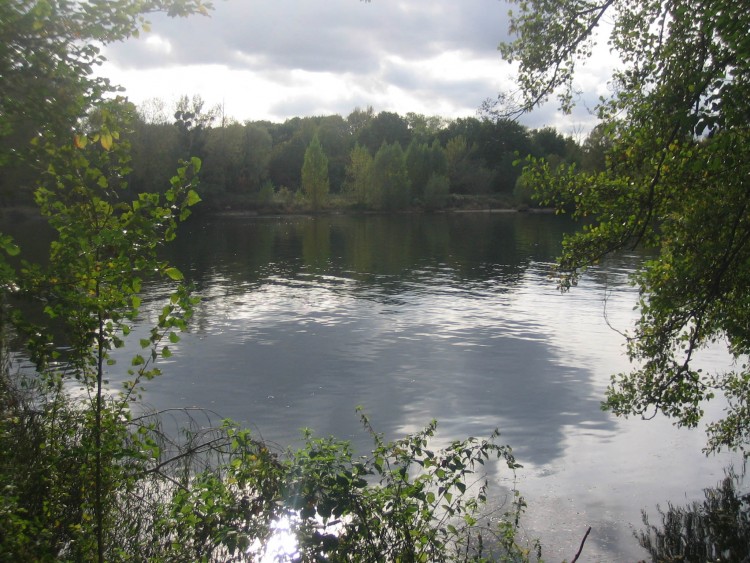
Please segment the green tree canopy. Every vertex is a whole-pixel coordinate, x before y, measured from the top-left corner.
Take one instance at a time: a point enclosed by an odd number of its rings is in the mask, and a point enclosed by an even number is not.
[[[302,189],[309,199],[313,209],[317,210],[325,203],[329,192],[328,160],[319,139],[317,134],[315,134],[306,151],[304,157],[304,161],[301,174],[302,182]]]
[[[373,202],[374,195],[373,190],[372,174],[373,158],[365,147],[356,144],[350,154],[350,162],[347,168],[346,185],[346,189],[351,195],[356,205],[363,206]]]
[[[134,36],[150,28],[146,16],[152,12],[166,12],[172,16],[186,16],[195,12],[206,14],[212,3],[205,0],[119,0],[108,2],[97,0],[5,0],[0,3],[0,166],[4,167],[0,180],[0,191],[5,202],[14,203],[19,201],[19,190],[24,196],[22,203],[30,203],[36,177],[36,170],[45,168],[44,154],[37,152],[30,156],[29,141],[42,133],[70,141],[77,122],[106,93],[115,90],[108,80],[93,74],[94,67],[102,62],[99,46]]]
[[[746,447],[750,439],[750,205],[750,14],[745,3],[735,0],[688,1],[684,0],[602,0],[530,0],[519,2],[510,27],[517,39],[500,46],[505,59],[518,62],[522,97],[514,103],[501,95],[501,112],[527,111],[556,94],[567,111],[573,103],[573,78],[576,65],[590,56],[596,44],[594,31],[607,19],[610,46],[621,62],[611,75],[611,96],[599,104],[598,148],[604,152],[604,170],[579,175],[571,168],[554,170],[534,160],[528,173],[546,203],[575,207],[574,216],[594,218],[583,231],[567,240],[560,265],[566,284],[574,283],[580,270],[610,252],[644,243],[658,249],[658,257],[644,264],[634,278],[641,290],[640,317],[629,340],[629,356],[637,365],[631,372],[614,375],[605,406],[618,414],[669,414],[680,425],[695,426],[703,416],[704,401],[722,393],[729,400],[724,418],[709,425],[709,450]],[[695,366],[696,352],[715,341],[725,342],[737,363],[728,373],[706,373]]]
[[[402,117],[396,113],[383,111],[379,113],[371,119],[367,119],[368,113],[359,116],[364,123],[356,132],[356,141],[369,149],[371,153],[376,153],[383,143],[399,143],[402,148],[407,147],[410,141],[411,135],[407,121]],[[354,112],[350,117],[354,117]]]
[[[374,191],[378,195],[380,206],[385,209],[394,210],[407,207],[411,200],[411,187],[406,162],[405,154],[398,142],[390,144],[384,143],[375,155],[372,168]]]
[[[60,0],[6,0],[0,4],[0,36],[3,42],[0,51],[0,140],[23,130],[32,135],[40,128],[69,131],[73,121],[84,113],[85,108],[111,87],[107,80],[92,76],[93,67],[101,62],[96,43],[105,44],[132,36],[149,27],[146,14],[162,10],[173,16],[184,16],[197,12],[206,14],[212,3],[202,0],[120,0],[109,2],[90,0],[71,2]],[[7,158],[7,151],[2,151],[0,158]]]
[[[413,196],[420,199],[423,196],[425,187],[432,174],[431,163],[431,151],[427,144],[416,140],[412,140],[407,149],[405,155],[405,160],[412,190]]]

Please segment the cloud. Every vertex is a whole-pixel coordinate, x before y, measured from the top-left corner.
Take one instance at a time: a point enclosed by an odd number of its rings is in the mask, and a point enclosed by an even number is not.
[[[449,117],[473,115],[483,100],[494,95],[510,83],[510,67],[500,60],[496,47],[506,37],[508,5],[498,0],[375,0],[368,2],[353,0],[218,0],[210,17],[195,16],[185,19],[171,19],[157,13],[150,18],[153,32],[135,40],[107,47],[105,74],[125,86],[134,102],[156,96],[170,101],[182,94],[201,94],[210,104],[230,101],[227,111],[239,119],[284,119],[297,115],[336,113],[345,115],[356,106],[372,105],[376,111],[414,112]]]

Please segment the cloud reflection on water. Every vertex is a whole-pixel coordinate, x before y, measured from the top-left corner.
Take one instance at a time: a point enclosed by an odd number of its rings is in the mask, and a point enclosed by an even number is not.
[[[421,428],[433,417],[439,420],[439,440],[488,435],[497,427],[523,464],[521,489],[534,501],[531,525],[562,545],[560,556],[571,557],[564,549],[581,540],[576,529],[591,521],[598,527],[588,542],[602,553],[625,554],[625,560],[639,555],[626,523],[638,524],[638,512],[659,491],[699,490],[707,465],[698,459],[702,437],[674,430],[663,420],[645,425],[615,419],[598,408],[611,373],[628,368],[621,336],[606,323],[625,331],[634,318],[635,295],[625,279],[640,257],[625,256],[589,273],[578,288],[562,296],[548,276],[567,223],[550,216],[477,214],[473,216],[243,219],[201,223],[179,238],[171,259],[196,283],[202,298],[191,333],[185,335],[166,375],[148,384],[147,399],[156,406],[203,405],[257,429],[263,437],[283,445],[298,441],[301,426],[350,440],[363,451],[371,446],[359,425],[354,406],[363,405],[377,429],[390,439]],[[666,468],[675,474],[669,485],[658,485]],[[608,320],[603,319],[605,297]]]

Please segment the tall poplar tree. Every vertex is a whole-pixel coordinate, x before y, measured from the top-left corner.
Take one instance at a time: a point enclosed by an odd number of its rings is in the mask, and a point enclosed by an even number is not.
[[[350,161],[346,171],[346,189],[352,196],[356,205],[363,206],[373,202],[373,192],[372,173],[373,159],[366,147],[356,144],[350,154]]]
[[[407,168],[405,154],[398,142],[390,144],[384,143],[375,155],[373,165],[373,186],[379,200],[380,208],[391,210],[403,209],[408,206],[411,200],[411,185]]]
[[[326,203],[329,191],[328,160],[316,133],[312,139],[305,153],[301,179],[302,181],[302,189],[307,196],[314,210],[318,210]]]

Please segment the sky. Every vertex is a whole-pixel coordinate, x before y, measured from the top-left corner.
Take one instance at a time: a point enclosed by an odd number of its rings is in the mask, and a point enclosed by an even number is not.
[[[106,47],[103,53],[108,60],[99,72],[125,88],[127,96],[137,104],[158,97],[171,109],[180,95],[200,95],[208,106],[222,105],[226,115],[240,121],[268,120],[278,122],[297,116],[340,114],[345,117],[354,109],[372,106],[375,112],[415,113],[450,118],[475,116],[482,101],[504,91],[514,91],[513,67],[502,60],[496,46],[507,37],[509,5],[498,0],[244,0],[217,0],[209,18],[197,15],[186,19],[172,19],[159,14],[150,15],[151,31],[137,38]],[[553,101],[520,120],[529,127],[553,126],[565,134],[580,135],[596,124],[591,112],[600,94],[606,94],[607,60],[597,58],[579,73],[575,86],[583,92],[579,106],[571,116],[561,115]]]

